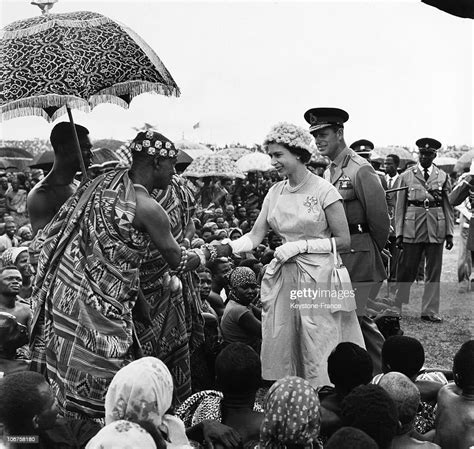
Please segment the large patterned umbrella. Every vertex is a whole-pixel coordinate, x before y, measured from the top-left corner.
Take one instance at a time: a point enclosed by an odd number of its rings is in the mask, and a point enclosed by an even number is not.
[[[268,171],[273,170],[273,166],[271,164],[271,157],[266,154],[258,152],[254,152],[246,155],[240,158],[236,163],[237,167],[244,172],[252,172],[259,171],[264,172]]]
[[[240,159],[242,157],[253,152],[246,148],[234,147],[230,147],[232,148],[228,148],[218,151],[219,154],[230,157],[232,160],[236,161]]]
[[[1,30],[0,57],[0,111],[3,120],[28,115],[39,115],[52,122],[66,111],[72,124],[71,108],[88,111],[99,103],[110,102],[126,108],[134,97],[145,92],[153,92],[165,95],[179,95],[179,88],[153,49],[149,46],[132,30],[98,13],[82,11],[62,14],[48,14],[11,23]],[[82,162],[83,175],[86,170]]]
[[[406,161],[410,160],[411,161],[415,161],[413,156],[407,149],[400,147],[376,147],[370,158],[374,160],[380,159],[384,159],[387,155],[391,154],[395,154],[401,159]]]
[[[197,157],[186,169],[183,173],[183,176],[200,178],[205,177],[242,178],[240,179],[245,179],[245,175],[230,158],[223,156],[218,153],[210,155]]]

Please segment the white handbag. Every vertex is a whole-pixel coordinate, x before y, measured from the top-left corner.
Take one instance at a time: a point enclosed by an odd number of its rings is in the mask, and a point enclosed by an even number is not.
[[[353,290],[349,273],[347,269],[343,264],[337,251],[335,239],[331,237],[331,244],[333,256],[333,268],[331,274],[330,286],[331,290],[331,312],[333,313],[342,311],[349,312],[356,310],[355,294]]]

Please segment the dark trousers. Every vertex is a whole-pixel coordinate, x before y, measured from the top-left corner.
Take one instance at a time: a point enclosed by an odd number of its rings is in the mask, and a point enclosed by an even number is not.
[[[371,282],[360,283],[354,282],[353,287],[355,291],[355,296],[357,307],[357,313],[366,348],[373,362],[373,375],[382,373],[381,353],[383,344],[385,340],[374,321],[370,318],[366,316],[366,306],[370,291],[375,283]]]
[[[419,265],[424,251],[426,259],[425,279],[425,283],[422,301],[422,306],[421,315],[429,315],[439,313],[440,291],[440,280],[442,265],[443,243],[403,243],[403,250],[401,251],[397,273],[397,293],[395,299],[396,305],[401,308],[402,304],[407,304],[409,300],[411,286],[415,279],[417,274]]]

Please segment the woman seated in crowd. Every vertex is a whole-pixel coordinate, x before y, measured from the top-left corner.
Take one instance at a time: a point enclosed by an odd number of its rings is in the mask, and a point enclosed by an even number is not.
[[[264,413],[264,419],[261,427],[260,438],[260,445],[253,448],[268,449],[317,449],[322,447],[318,439],[319,435],[321,417],[319,400],[315,389],[306,380],[293,376],[287,376],[273,384],[265,398]]]
[[[118,420],[125,420],[138,423],[143,427],[145,426],[150,433],[158,432],[165,441],[167,447],[174,448],[191,449],[189,439],[195,440],[201,443],[218,441],[225,442],[230,441],[237,445],[240,439],[238,433],[216,421],[210,421],[202,422],[186,430],[181,419],[169,413],[172,405],[173,395],[173,379],[166,365],[159,359],[152,357],[145,357],[134,361],[119,370],[114,377],[108,389],[105,400],[105,421],[106,425]]]
[[[238,267],[231,272],[229,277],[229,281],[231,289],[221,322],[221,328],[223,336],[225,342],[230,343],[239,342],[247,344],[251,346],[259,352],[259,348],[261,343],[261,321],[259,316],[259,311],[252,308],[251,304],[256,298],[258,291],[258,287],[256,277],[254,271],[247,267]]]

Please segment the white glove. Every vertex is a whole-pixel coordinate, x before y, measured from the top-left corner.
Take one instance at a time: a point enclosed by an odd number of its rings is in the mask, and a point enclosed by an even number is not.
[[[321,239],[301,240],[293,242],[288,242],[276,248],[274,255],[274,257],[282,263],[284,263],[291,258],[299,254],[304,253],[331,253],[332,249],[331,245],[331,241],[328,237],[327,239]]]
[[[298,241],[290,242],[285,243],[275,249],[274,256],[279,262],[284,263],[291,258],[297,255],[306,251],[307,241],[303,240]]]
[[[252,241],[247,235],[243,235],[243,236],[236,240],[230,242],[229,244],[231,247],[234,253],[239,253],[253,251],[251,250],[255,247]]]

